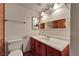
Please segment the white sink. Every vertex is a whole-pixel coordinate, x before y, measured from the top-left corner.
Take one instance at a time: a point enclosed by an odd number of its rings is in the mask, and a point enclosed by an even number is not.
[[[38,37],[42,39],[46,39],[48,37],[40,35]]]
[[[51,41],[49,42],[56,44],[54,45],[63,46],[65,45],[62,45],[68,43],[68,41],[61,40],[56,38],[49,38],[48,41]]]
[[[47,40],[53,43],[58,43],[56,44],[61,43],[61,44],[65,42],[67,42],[56,38],[48,38]]]

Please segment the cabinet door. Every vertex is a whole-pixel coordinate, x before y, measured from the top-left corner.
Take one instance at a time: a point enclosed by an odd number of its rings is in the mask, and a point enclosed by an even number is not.
[[[31,51],[35,56],[35,39],[31,38],[30,37],[31,41]]]
[[[62,52],[62,56],[69,56],[69,44],[67,47],[66,46]]]
[[[35,47],[37,56],[38,55],[42,54],[41,53],[41,47],[40,42],[36,41],[36,46]]]
[[[5,55],[5,46],[4,42],[5,44],[4,37],[4,18],[5,14],[4,16],[5,9],[4,4],[0,3],[0,55]]]
[[[46,56],[46,45],[42,43],[39,44],[41,44],[41,48],[40,51],[41,49],[40,53],[41,51],[41,56]]]
[[[40,56],[45,56],[46,54],[46,45],[43,44],[38,41],[36,41],[36,54]]]
[[[47,46],[47,56],[60,56],[61,54],[61,52],[53,48]]]

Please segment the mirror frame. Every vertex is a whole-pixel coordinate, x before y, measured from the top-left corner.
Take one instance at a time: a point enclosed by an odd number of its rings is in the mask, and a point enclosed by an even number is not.
[[[36,17],[32,16],[32,30],[38,30],[39,29],[39,19]],[[38,25],[33,25],[34,23],[33,18],[37,18],[38,23],[36,24]],[[37,26],[38,28],[36,28]]]

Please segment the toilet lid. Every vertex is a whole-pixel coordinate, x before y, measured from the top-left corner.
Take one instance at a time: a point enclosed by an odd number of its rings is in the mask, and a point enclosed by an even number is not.
[[[8,56],[23,56],[23,54],[21,50],[14,50],[16,51],[12,51]]]

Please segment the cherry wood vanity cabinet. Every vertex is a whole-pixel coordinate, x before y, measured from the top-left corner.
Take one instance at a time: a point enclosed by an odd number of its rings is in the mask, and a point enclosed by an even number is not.
[[[45,56],[46,54],[46,45],[45,45],[42,43],[38,41],[31,37],[30,40],[31,38],[31,51],[33,55],[40,56]]]
[[[60,51],[47,45],[42,43],[35,39],[31,37],[30,39],[31,41],[31,49],[32,53],[36,56],[69,56],[69,45],[62,50],[64,51]]]
[[[36,43],[36,47],[35,45],[36,50],[36,54],[39,56],[46,56],[46,45],[38,41],[34,42]]]
[[[47,47],[47,56],[61,56],[61,52],[55,49],[48,46]]]
[[[48,46],[47,47],[47,56],[69,56],[69,46],[67,46],[66,49],[65,47],[63,51],[60,51],[56,49],[52,48]]]
[[[40,25],[40,29],[45,29],[45,23],[41,23]]]
[[[4,20],[5,12],[5,8],[4,4],[0,3],[0,56],[4,56],[5,54],[5,47],[4,34]]]
[[[36,40],[34,38],[30,37],[31,41],[30,39],[31,44],[30,42],[31,47],[31,51],[33,55],[36,55],[36,48],[35,50],[36,42],[35,44]]]
[[[64,48],[61,54],[63,56],[69,56],[69,44],[68,46]]]

